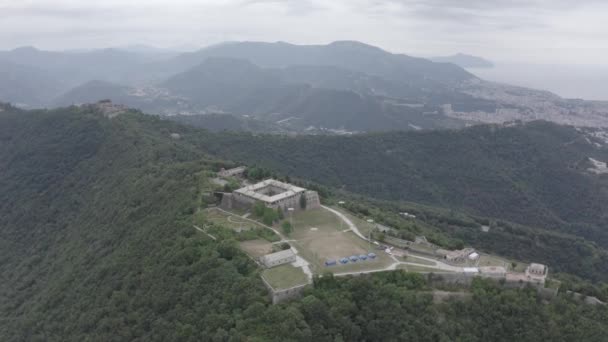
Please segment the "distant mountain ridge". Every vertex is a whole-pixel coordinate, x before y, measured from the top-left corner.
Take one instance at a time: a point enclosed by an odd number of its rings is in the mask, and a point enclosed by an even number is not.
[[[284,67],[296,65],[333,66],[358,71],[392,80],[431,81],[451,83],[475,78],[476,77],[458,66],[435,63],[426,59],[413,57],[401,54],[393,54],[376,47],[355,41],[339,41],[324,45],[296,45],[283,42],[272,43],[250,42],[229,43],[214,46],[190,53],[185,53],[167,62],[171,66],[195,66],[205,59],[211,57],[226,57],[246,59],[257,65],[264,67]]]
[[[430,58],[430,60],[440,63],[451,63],[459,66],[465,68],[491,68],[495,66],[492,62],[481,57],[474,56],[461,53],[458,53],[450,56],[434,57]]]
[[[142,47],[71,52],[42,51],[29,47],[0,52],[0,100],[17,103],[23,107],[57,106],[90,102],[108,98],[152,114],[171,115],[232,114],[237,119],[224,122],[238,122],[241,116],[267,122],[269,126],[283,125],[285,130],[304,133],[322,130],[359,131],[457,128],[480,123],[499,123],[517,120],[528,121],[540,119],[579,126],[608,126],[608,102],[568,100],[547,92],[483,81],[458,65],[387,52],[379,48],[355,41],[341,41],[323,45],[298,45],[281,42],[231,42],[215,45],[193,52],[174,54],[161,50]]]

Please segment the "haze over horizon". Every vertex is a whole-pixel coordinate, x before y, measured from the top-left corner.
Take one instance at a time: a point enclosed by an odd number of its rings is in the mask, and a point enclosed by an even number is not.
[[[170,7],[160,0],[123,2],[116,0],[109,0],[102,3],[85,3],[74,0],[38,0],[14,1],[0,0],[0,51],[31,45],[42,50],[75,50],[135,46],[150,46],[181,51],[191,51],[227,41],[283,41],[295,44],[325,44],[340,40],[353,40],[376,46],[391,52],[420,57],[444,56],[462,53],[483,57],[498,64],[493,70],[470,70],[476,74],[489,80],[548,90],[564,97],[597,100],[608,100],[600,86],[608,76],[608,65],[604,58],[608,53],[608,45],[599,43],[608,39],[608,23],[604,19],[608,13],[608,3],[598,0],[566,1],[532,0],[451,1],[445,0],[340,0],[336,1],[306,0],[229,0],[211,1],[175,0]]]
[[[232,0],[210,1],[176,0],[170,7],[158,0],[125,2],[116,0],[85,4],[75,0],[61,0],[45,1],[28,0],[19,2],[2,0],[0,6],[0,50],[30,45],[43,49],[58,50],[108,47],[141,44],[163,47],[180,47],[197,48],[225,41],[286,41],[298,44],[323,44],[337,40],[355,40],[378,46],[389,51],[421,56],[449,55],[460,51],[494,60],[554,64],[605,65],[604,57],[608,52],[608,46],[597,43],[608,38],[608,24],[604,19],[608,9],[608,4],[598,0],[569,1],[521,0],[464,1],[374,0],[327,1],[313,0]]]

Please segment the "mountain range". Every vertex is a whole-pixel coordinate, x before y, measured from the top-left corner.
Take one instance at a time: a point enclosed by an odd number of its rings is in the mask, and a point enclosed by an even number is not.
[[[484,81],[458,65],[391,53],[376,47],[353,41],[341,41],[323,45],[297,45],[286,43],[232,42],[215,45],[193,52],[176,53],[155,49],[120,48],[75,52],[52,52],[26,47],[0,53],[0,100],[9,101],[23,107],[54,107],[108,99],[151,113],[165,116],[222,114],[232,116],[230,129],[242,130],[244,120],[259,123],[253,126],[281,126],[277,132],[317,133],[458,128],[480,123],[499,123],[517,120],[527,121],[541,119],[580,126],[608,126],[608,102],[563,99],[551,93]]]

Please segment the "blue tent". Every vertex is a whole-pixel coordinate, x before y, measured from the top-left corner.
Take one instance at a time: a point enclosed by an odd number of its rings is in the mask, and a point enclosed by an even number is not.
[[[369,253],[368,256],[371,260],[372,259],[376,258],[376,254],[374,253]]]
[[[325,262],[325,266],[332,266],[337,264],[336,260],[326,260]]]
[[[355,255],[354,255],[350,257],[350,260],[353,262],[355,262],[359,260],[359,257]]]
[[[359,256],[359,259],[361,260],[365,260],[369,257],[367,255],[363,254]]]
[[[347,258],[344,258],[340,259],[340,262],[343,264],[347,264],[349,261],[349,259]]]

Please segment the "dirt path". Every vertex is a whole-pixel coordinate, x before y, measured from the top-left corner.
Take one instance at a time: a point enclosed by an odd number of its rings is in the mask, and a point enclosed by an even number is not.
[[[300,267],[305,274],[307,275],[309,282],[312,282],[313,274],[310,268],[310,263],[305,259],[299,255],[299,251],[292,245],[291,246],[292,250],[296,256],[296,261],[291,264],[295,267]],[[251,219],[244,217],[239,217],[241,218],[271,230],[281,238],[280,242],[285,242],[290,241],[277,230],[270,226],[261,223]],[[228,215],[228,219],[235,215],[225,210],[218,207],[213,207],[215,208],[210,208],[211,210],[215,209],[220,211]]]
[[[334,209],[321,205],[322,208],[329,211],[333,213],[337,216],[342,219],[344,223],[346,223],[350,230],[352,230],[357,236],[366,241],[370,240],[366,237],[359,231],[357,226],[346,216],[340,212]]]
[[[337,276],[352,275],[390,270],[395,270],[399,264],[416,266],[428,268],[435,268],[443,271],[454,272],[463,272],[463,268],[450,265],[437,260],[422,256],[412,254],[414,257],[435,263],[434,266],[404,261],[400,261],[392,255],[391,256],[394,261],[395,262],[383,269],[340,273],[333,274]],[[371,241],[361,233],[358,228],[347,216],[332,208],[325,206],[321,206],[322,208],[331,212],[344,221],[349,228],[348,230],[352,230],[357,236],[367,242]]]
[[[205,234],[214,240],[216,240],[218,239],[214,236],[208,233],[203,229],[197,226],[198,225],[193,225],[194,228]]]

